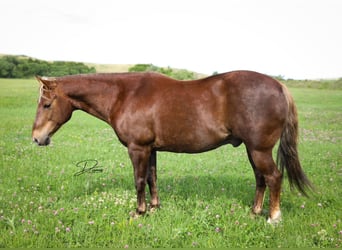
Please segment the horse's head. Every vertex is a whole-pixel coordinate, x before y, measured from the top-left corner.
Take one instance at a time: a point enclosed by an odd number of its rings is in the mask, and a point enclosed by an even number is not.
[[[35,121],[33,125],[32,134],[33,141],[37,143],[40,146],[47,146],[50,142],[50,137],[66,122],[70,119],[73,110],[72,106],[66,96],[61,92],[57,82],[55,78],[37,77],[37,79],[40,83],[40,93],[37,110]]]

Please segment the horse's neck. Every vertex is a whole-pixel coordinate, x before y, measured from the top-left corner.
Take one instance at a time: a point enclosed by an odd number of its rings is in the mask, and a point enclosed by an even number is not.
[[[104,121],[109,122],[111,109],[115,100],[115,96],[116,86],[113,86],[113,89],[108,87],[105,83],[99,81],[97,84],[86,82],[79,84],[73,84],[66,88],[66,94],[70,99],[73,105],[77,109],[82,110]]]

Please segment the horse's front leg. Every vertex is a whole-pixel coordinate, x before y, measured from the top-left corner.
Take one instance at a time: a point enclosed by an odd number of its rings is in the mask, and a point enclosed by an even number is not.
[[[151,197],[151,199],[150,203],[151,209],[158,208],[160,204],[158,196],[157,185],[157,160],[156,151],[152,151],[149,162],[148,174],[147,183],[148,183]]]
[[[137,202],[138,208],[137,206],[136,213],[139,215],[144,214],[146,211],[146,207],[145,188],[147,180],[148,173],[149,161],[151,153],[151,149],[149,147],[145,147],[134,144],[132,144],[128,146],[128,150],[130,158],[132,162],[134,170],[134,176],[135,184],[137,195]]]

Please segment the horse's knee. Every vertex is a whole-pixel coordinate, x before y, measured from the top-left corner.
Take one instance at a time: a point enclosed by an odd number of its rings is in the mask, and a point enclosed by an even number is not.
[[[135,184],[137,193],[145,192],[146,183],[146,179],[141,177],[138,177]]]

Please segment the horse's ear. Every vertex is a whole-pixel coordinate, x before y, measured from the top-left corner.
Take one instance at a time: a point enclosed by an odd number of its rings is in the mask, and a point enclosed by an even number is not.
[[[49,89],[53,89],[57,86],[56,79],[54,77],[50,77],[38,76],[37,74],[36,78],[40,84],[41,84],[45,86]]]

